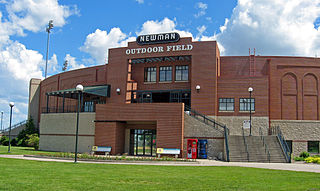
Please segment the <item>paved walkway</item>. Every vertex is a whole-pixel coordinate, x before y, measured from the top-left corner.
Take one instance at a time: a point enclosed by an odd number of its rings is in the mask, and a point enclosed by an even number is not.
[[[184,162],[162,161],[88,161],[80,160],[79,163],[96,163],[109,164],[142,165],[161,165],[170,166],[168,165],[177,166],[228,166],[249,167],[255,168],[272,169],[281,170],[298,171],[311,172],[320,173],[320,165],[315,164],[295,163],[255,163],[233,162],[224,162],[212,160],[199,159],[195,162]],[[1,158],[10,158],[30,160],[43,161],[67,162],[73,162],[73,159],[62,159],[46,158],[30,157],[26,157],[22,155],[0,155]]]

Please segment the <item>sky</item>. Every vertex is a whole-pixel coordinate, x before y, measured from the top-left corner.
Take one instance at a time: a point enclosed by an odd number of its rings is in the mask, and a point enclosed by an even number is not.
[[[289,56],[301,56],[316,57],[320,55],[320,0],[229,0],[225,1],[217,0],[161,0],[122,0],[112,1],[90,0],[0,0],[0,111],[4,111],[3,122],[4,127],[9,127],[9,102],[15,102],[13,113],[13,125],[27,118],[28,104],[29,82],[31,78],[44,79],[47,39],[46,28],[50,19],[55,27],[51,30],[50,36],[48,70],[48,77],[62,72],[63,63],[67,60],[69,64],[67,70],[72,70],[90,66],[106,64],[108,57],[108,49],[127,46],[127,42],[134,41],[138,35],[171,32],[178,32],[181,37],[192,37],[194,41],[217,41],[222,55],[226,56],[239,55],[249,55],[249,48],[256,48],[256,55]]]

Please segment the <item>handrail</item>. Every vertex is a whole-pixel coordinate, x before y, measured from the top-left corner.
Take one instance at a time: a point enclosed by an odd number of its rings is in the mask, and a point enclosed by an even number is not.
[[[226,152],[227,162],[230,162],[229,155],[229,149],[228,140],[229,130],[225,125],[224,128],[224,134],[225,138]]]
[[[272,135],[277,135],[278,138],[285,154],[287,161],[289,164],[291,161],[291,151],[286,141],[285,140],[283,135],[279,126],[275,126],[277,127],[271,127],[269,130],[269,134]]]
[[[225,138],[226,154],[227,162],[229,162],[230,161],[229,156],[229,149],[228,140],[229,130],[226,126],[226,125],[219,123],[203,114],[200,113],[196,111],[190,107],[186,105],[185,104],[185,108],[184,108],[186,113],[191,116],[198,120],[199,120],[208,125],[212,127],[218,131],[224,134]],[[218,128],[223,128],[223,130],[222,130]]]
[[[265,152],[267,155],[267,159],[269,162],[270,164],[270,152],[266,142],[265,141],[265,137],[264,139],[263,133],[261,127],[259,129],[259,134],[261,139],[263,143],[263,145],[265,148]]]
[[[245,146],[247,155],[247,159],[249,163],[249,155],[248,146],[244,133],[244,128],[242,128],[242,134]]]
[[[12,130],[18,127],[27,123],[27,120],[24,120],[11,126],[11,130]],[[5,132],[9,131],[10,127],[9,127],[5,129],[2,131]]]
[[[186,105],[185,106],[185,111],[190,113],[188,113],[188,114],[193,117],[199,120],[204,122],[205,124],[213,126],[214,128],[222,133],[224,133],[225,125],[220,123],[219,123],[203,114],[200,113],[196,111],[190,107]],[[222,128],[224,130],[219,129],[218,127]],[[200,119],[198,118],[199,116],[200,118]]]

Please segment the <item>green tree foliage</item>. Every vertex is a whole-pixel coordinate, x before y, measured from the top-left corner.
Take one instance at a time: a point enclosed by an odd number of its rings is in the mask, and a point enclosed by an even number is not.
[[[33,124],[33,120],[31,117],[27,120],[26,127],[24,130],[20,131],[16,139],[18,147],[19,146],[28,146],[27,140],[29,139],[28,136],[28,135],[37,134],[38,136],[38,131],[35,127],[34,122]]]

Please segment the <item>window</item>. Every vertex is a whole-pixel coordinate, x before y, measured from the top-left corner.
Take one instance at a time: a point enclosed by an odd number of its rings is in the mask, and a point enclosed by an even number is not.
[[[234,111],[234,98],[219,98],[219,111]]]
[[[189,72],[188,67],[187,65],[183,66],[176,66],[175,69],[175,81],[188,81],[188,76]]]
[[[250,98],[240,98],[239,102],[240,104],[240,111],[250,111]],[[255,111],[255,99],[253,98],[251,98],[251,111]]]
[[[313,153],[320,153],[319,150],[319,141],[308,141],[308,152]]]
[[[160,67],[159,70],[160,70],[159,81],[163,82],[168,81],[172,81],[172,67],[170,66],[162,66],[164,67]]]
[[[145,68],[144,81],[147,82],[156,82],[156,67],[148,67],[150,68]]]

